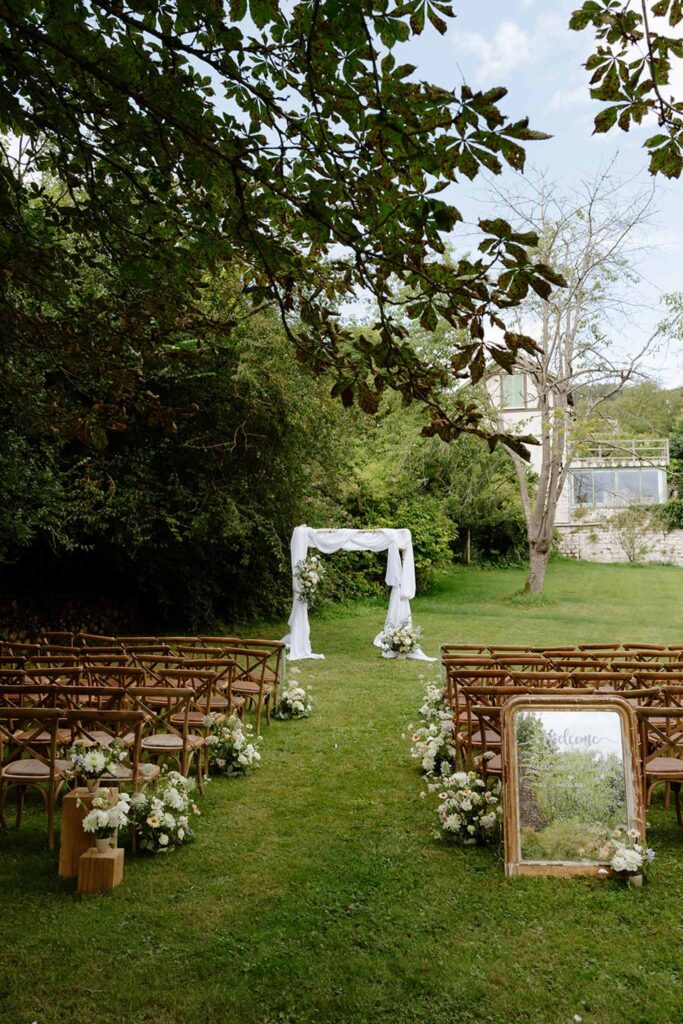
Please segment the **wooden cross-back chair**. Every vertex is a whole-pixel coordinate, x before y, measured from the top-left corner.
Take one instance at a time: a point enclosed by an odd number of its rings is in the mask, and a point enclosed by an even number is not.
[[[268,648],[224,647],[221,654],[236,663],[232,689],[234,695],[245,699],[251,707],[255,708],[256,718],[256,734],[260,735],[262,712],[265,708],[266,722],[270,724],[271,704],[275,702],[277,695],[277,680],[273,675],[273,670],[270,666],[272,654]]]
[[[99,646],[112,647],[117,646],[117,638],[114,636],[90,633],[82,631],[76,634],[75,639],[76,646],[92,647]]]
[[[0,671],[7,669],[19,669],[23,668],[26,662],[26,658],[22,655],[1,654],[0,657]]]
[[[130,686],[144,686],[146,679],[146,673],[143,667],[124,664],[103,664],[95,663],[85,665],[84,676],[88,686],[95,688],[117,688],[125,692]]]
[[[32,667],[28,663],[24,670],[25,683],[61,685],[77,685],[81,680],[83,672],[81,665],[58,666]]]
[[[481,685],[486,686],[503,686],[509,684],[509,677],[507,672],[491,663],[487,668],[478,667],[470,668],[469,666],[448,664],[446,675],[446,699],[453,712],[456,724],[465,719],[465,708],[460,696],[460,691],[463,686]]]
[[[106,747],[112,745],[116,741],[123,743],[126,749],[126,757],[111,771],[100,777],[100,781],[105,785],[131,785],[137,790],[143,781],[148,782],[157,777],[160,770],[157,765],[151,765],[146,772],[141,772],[142,733],[146,718],[145,713],[139,709],[80,709],[67,710],[66,716],[73,733],[73,740],[80,740]]]
[[[530,649],[532,653],[544,654],[548,656],[565,654],[571,654],[579,652],[579,648],[575,645],[567,644],[554,644],[552,645],[540,645],[534,646]]]
[[[496,653],[493,656],[494,662],[502,668],[507,671],[534,673],[541,673],[546,672],[552,667],[545,655],[520,652],[519,654],[505,653],[500,654]]]
[[[17,809],[16,826],[20,828],[26,790],[33,787],[41,794],[48,817],[48,848],[54,850],[54,812],[59,791],[64,781],[67,764],[57,758],[57,733],[61,711],[55,708],[38,707],[37,708],[0,708],[0,825],[6,829],[4,810],[9,791],[17,790]],[[46,735],[50,738],[47,745],[34,743],[34,738]],[[21,726],[22,738],[17,738],[17,726]]]
[[[234,711],[241,715],[243,711],[245,702],[243,697],[236,697],[233,692],[233,683],[238,667],[234,659],[209,657],[200,661],[186,662],[175,667],[159,671],[159,677],[162,682],[167,679],[186,680],[186,685],[194,686],[193,679],[202,680],[211,677],[213,681],[208,706],[191,709],[189,717],[190,725],[201,724],[206,714],[212,712],[229,714]]]
[[[203,789],[202,760],[199,753],[205,744],[205,736],[190,730],[189,715],[194,701],[202,698],[202,685],[198,694],[193,687],[167,684],[174,682],[174,673],[169,669],[168,677],[157,685],[130,688],[127,692],[135,708],[145,714],[148,729],[142,740],[142,752],[155,762],[162,758],[173,760],[183,775],[188,775],[196,754],[197,782],[201,793]],[[212,678],[204,682],[204,695],[208,700],[213,682]]]
[[[134,660],[136,656],[172,655],[171,647],[167,644],[159,643],[124,643],[122,646],[123,656],[130,660]]]
[[[486,649],[489,654],[494,657],[508,655],[512,656],[519,655],[532,655],[540,652],[535,652],[530,645],[498,644],[489,645]]]
[[[160,636],[156,638],[157,643],[165,644],[174,650],[179,646],[189,646],[196,645],[200,642],[198,636],[187,635],[185,636]]]
[[[10,687],[14,685],[19,685],[25,681],[25,672],[23,667],[10,667],[5,665],[0,668],[0,687]]]
[[[266,649],[270,651],[270,656],[265,675],[266,680],[275,686],[275,700],[280,686],[283,682],[286,664],[285,654],[287,645],[284,641],[247,637],[233,637],[199,636],[200,643],[209,648],[220,648],[225,651],[231,649],[242,649],[257,650]]]
[[[546,653],[547,662],[551,667],[563,671],[598,671],[610,669],[610,660],[599,658],[585,652],[570,651],[572,652],[550,652]]]
[[[130,663],[130,656],[126,653],[120,650],[118,652],[102,653],[98,648],[94,654],[92,649],[84,650],[80,655],[80,662],[85,667],[94,666],[124,666]]]
[[[81,659],[75,656],[71,650],[70,653],[55,654],[51,654],[47,652],[33,657],[25,661],[24,666],[27,670],[36,671],[43,668],[80,668],[82,663]]]
[[[152,685],[159,684],[161,680],[161,670],[187,666],[187,660],[178,654],[133,654],[131,658],[131,665],[143,670],[145,674],[145,685]]]
[[[623,645],[618,642],[602,642],[598,643],[590,643],[578,645],[578,649],[582,651],[603,651],[607,652],[612,651],[619,651],[623,649]]]
[[[484,646],[473,644],[442,644],[440,647],[441,661],[450,656],[460,654],[482,654],[487,653],[488,649]]]
[[[61,715],[57,728],[57,739],[60,746],[70,745],[73,740],[72,730],[67,720],[67,713],[72,710],[80,710],[83,704],[101,710],[119,709],[126,695],[120,689],[99,687],[95,688],[80,685],[62,686],[51,684],[25,683],[15,687],[0,687],[0,706],[10,709],[32,709],[37,713],[41,708],[58,709]],[[46,733],[32,735],[32,744],[36,747],[48,747],[52,738]],[[14,734],[17,741],[23,741],[27,736],[18,724]]]
[[[683,825],[683,818],[681,810],[680,791],[683,780],[683,707],[641,707],[635,708],[640,730],[643,788],[646,806],[650,804],[654,789],[662,783],[673,793],[678,825]]]
[[[75,633],[72,631],[47,631],[40,634],[39,639],[40,646],[51,646],[56,645],[62,647],[74,648],[75,644]]]
[[[603,668],[597,668],[590,666],[584,666],[578,669],[570,669],[569,666],[565,666],[571,679],[571,688],[586,687],[601,692],[620,692],[628,689],[637,688],[638,684],[630,673],[613,671],[607,666]]]
[[[40,653],[40,645],[34,643],[10,641],[2,641],[0,644],[0,655],[18,656],[26,658],[36,655]]]

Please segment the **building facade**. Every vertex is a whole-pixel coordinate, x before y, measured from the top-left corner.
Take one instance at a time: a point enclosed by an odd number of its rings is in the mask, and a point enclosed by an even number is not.
[[[577,449],[557,506],[555,524],[560,550],[568,556],[594,561],[613,562],[629,560],[629,551],[624,546],[623,532],[615,527],[615,515],[624,508],[664,503],[668,497],[667,469],[669,464],[669,447],[667,438],[647,438],[625,439],[605,438],[588,442]],[[501,428],[510,433],[541,436],[541,418],[537,394],[531,376],[522,372],[508,374],[502,372],[491,375],[487,384],[492,403],[498,411]],[[683,565],[683,531],[666,532],[649,526],[640,538],[640,560]],[[540,472],[542,456],[540,446],[530,446],[530,468],[535,473]]]

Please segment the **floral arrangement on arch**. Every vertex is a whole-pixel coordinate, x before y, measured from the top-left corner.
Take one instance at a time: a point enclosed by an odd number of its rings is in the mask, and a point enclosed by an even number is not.
[[[380,635],[379,640],[381,649],[386,653],[393,653],[404,656],[414,652],[419,648],[422,635],[422,628],[413,626],[407,619],[397,626],[383,631]]]
[[[102,790],[92,798],[91,809],[82,820],[82,827],[85,832],[93,835],[98,839],[111,838],[120,830],[124,829],[129,825],[131,797],[123,792],[117,794],[109,790]]]
[[[423,703],[419,710],[421,723],[416,729],[411,722],[408,727],[411,731],[411,757],[419,762],[423,774],[429,777],[437,775],[450,775],[454,769],[456,756],[455,729],[452,712],[446,703],[443,689],[435,683],[427,683]]]
[[[190,823],[192,815],[199,815],[200,811],[192,797],[195,782],[176,771],[162,771],[158,779],[143,792],[135,793],[130,799],[130,820],[136,825],[139,849],[157,853],[164,853],[191,840],[194,834]]]
[[[275,713],[275,718],[282,720],[305,718],[309,716],[313,707],[313,701],[311,695],[297,681],[292,681],[282,688]]]
[[[112,774],[118,766],[127,756],[127,749],[121,741],[115,740],[108,744],[99,744],[85,740],[78,739],[66,750],[66,759],[71,762],[71,773],[87,780],[96,780],[105,775]]]
[[[311,553],[295,564],[295,575],[299,586],[298,599],[310,607],[315,604],[319,586],[325,575],[325,570],[322,559],[316,553]]]
[[[468,844],[492,842],[499,837],[502,816],[501,795],[501,785],[498,780],[490,788],[478,773],[473,771],[460,771],[427,785],[428,793],[438,793],[439,803],[437,810],[441,828],[437,835],[461,843]]]
[[[260,765],[261,757],[258,747],[260,739],[253,736],[253,726],[246,724],[235,714],[211,713],[204,720],[207,731],[206,742],[209,752],[209,765],[225,775],[245,775]]]
[[[650,867],[655,857],[655,852],[650,848],[645,848],[640,842],[640,832],[636,829],[617,828],[613,831],[605,849],[604,855],[611,855],[610,866],[615,875],[624,879],[647,876]],[[602,868],[600,873],[607,873]]]

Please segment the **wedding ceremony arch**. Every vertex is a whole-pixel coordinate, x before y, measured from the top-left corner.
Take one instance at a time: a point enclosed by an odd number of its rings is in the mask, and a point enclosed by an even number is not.
[[[307,603],[300,598],[301,590],[296,570],[298,564],[305,558],[311,547],[325,554],[331,554],[340,550],[355,551],[388,552],[385,580],[390,589],[389,606],[384,626],[384,630],[411,621],[410,601],[415,595],[416,584],[412,537],[409,529],[378,528],[374,529],[317,529],[302,525],[294,529],[291,541],[291,553],[293,598],[292,609],[288,622],[290,632],[284,639],[289,645],[289,661],[314,658],[321,659],[325,655],[312,653]],[[418,660],[431,660],[419,648],[407,657]],[[381,631],[374,639],[375,646],[380,647]]]

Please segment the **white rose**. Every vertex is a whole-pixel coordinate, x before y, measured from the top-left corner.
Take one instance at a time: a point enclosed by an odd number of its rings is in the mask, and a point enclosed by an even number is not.
[[[165,833],[161,833],[158,837],[158,842],[160,846],[164,847],[169,844],[169,837]]]

